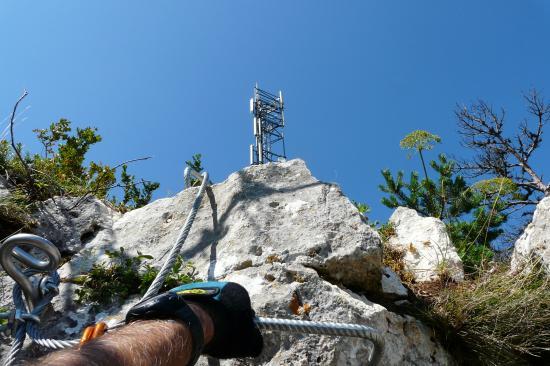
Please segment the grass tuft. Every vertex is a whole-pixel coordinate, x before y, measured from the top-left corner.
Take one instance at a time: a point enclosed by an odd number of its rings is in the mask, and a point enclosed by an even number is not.
[[[499,264],[474,278],[470,278],[460,284],[441,284],[432,288],[429,295],[421,300],[422,305],[415,304],[418,313],[414,314],[440,332],[444,342],[462,364],[473,365],[516,365],[543,364],[550,356],[550,279],[540,265],[534,264],[531,272],[524,271],[518,274],[511,274],[507,265]],[[420,287],[411,289],[420,297]]]

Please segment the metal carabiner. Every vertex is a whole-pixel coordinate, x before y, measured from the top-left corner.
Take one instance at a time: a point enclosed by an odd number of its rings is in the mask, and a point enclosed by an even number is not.
[[[27,303],[31,310],[38,303],[42,296],[39,282],[33,285],[29,278],[15,264],[13,260],[15,259],[30,269],[36,270],[38,272],[48,273],[56,269],[60,261],[61,257],[59,250],[48,240],[39,236],[31,234],[17,234],[6,239],[0,247],[0,263],[4,269],[13,280],[19,284],[25,296]],[[48,260],[41,260],[21,248],[22,244],[39,249],[47,255]]]

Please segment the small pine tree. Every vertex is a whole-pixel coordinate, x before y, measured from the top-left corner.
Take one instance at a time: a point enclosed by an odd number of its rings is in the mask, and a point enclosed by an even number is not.
[[[380,190],[389,195],[382,198],[382,203],[389,208],[403,206],[414,209],[425,216],[438,217],[446,223],[450,237],[456,247],[467,269],[474,270],[486,260],[492,258],[493,254],[491,245],[503,232],[501,226],[507,219],[506,209],[509,198],[513,196],[517,190],[514,184],[510,181],[482,181],[470,186],[463,177],[456,173],[456,163],[440,153],[437,161],[431,161],[430,166],[437,175],[435,179],[429,177],[422,158],[423,169],[425,170],[425,178],[421,180],[417,171],[410,172],[409,182],[405,181],[403,171],[399,171],[395,177],[388,169],[381,171],[385,184],[379,186]],[[427,141],[441,141],[437,136],[426,132],[418,135],[408,134],[408,143],[402,145],[414,148],[421,154],[421,150],[428,150]]]
[[[202,154],[198,153],[192,156],[192,161],[188,160],[186,161],[186,165],[193,169],[197,172],[201,173],[203,171],[202,162]],[[190,182],[191,186],[195,186],[200,185],[200,181],[197,179],[191,178]]]

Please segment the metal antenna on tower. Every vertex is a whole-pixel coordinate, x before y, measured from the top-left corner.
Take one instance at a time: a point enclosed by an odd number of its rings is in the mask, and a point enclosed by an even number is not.
[[[286,161],[286,155],[283,130],[285,124],[284,117],[284,107],[282,93],[280,90],[278,96],[258,88],[257,83],[254,89],[254,97],[250,99],[250,111],[253,115],[253,128],[255,139],[255,144],[250,145],[250,165],[262,164],[267,162]]]

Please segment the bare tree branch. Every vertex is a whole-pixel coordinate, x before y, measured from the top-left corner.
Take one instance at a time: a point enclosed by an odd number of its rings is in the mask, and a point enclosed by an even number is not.
[[[534,194],[541,193],[545,195],[550,194],[550,184],[544,182],[542,177],[533,168],[530,162],[533,153],[541,144],[544,127],[550,119],[550,105],[546,103],[536,90],[524,95],[527,105],[527,111],[534,117],[535,127],[531,129],[527,120],[522,121],[519,126],[519,131],[511,138],[504,134],[505,113],[503,109],[497,113],[490,105],[481,100],[470,106],[458,106],[455,112],[458,123],[463,145],[474,150],[476,154],[471,161],[460,161],[460,169],[465,171],[471,176],[482,176],[487,174],[499,177],[507,177],[511,179],[522,189],[525,200],[518,200],[516,204],[531,204],[526,202]]]
[[[11,145],[24,168],[27,174],[29,180],[27,185],[30,192],[35,192],[35,187],[34,180],[32,176],[30,168],[24,160],[15,142],[14,133],[14,123],[17,109],[20,103],[29,93],[25,89],[21,96],[14,105],[9,124],[10,125]]]

